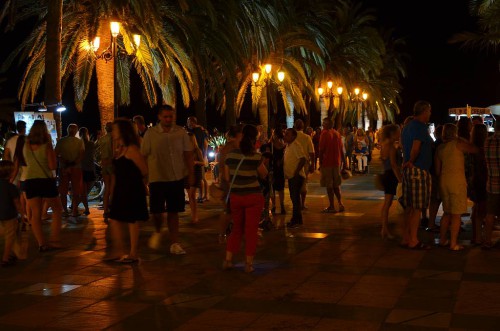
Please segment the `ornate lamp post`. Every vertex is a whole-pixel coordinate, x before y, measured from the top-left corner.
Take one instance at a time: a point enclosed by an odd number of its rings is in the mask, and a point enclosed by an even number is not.
[[[120,23],[115,21],[110,22],[111,44],[101,53],[96,55],[96,58],[104,60],[106,63],[113,60],[113,100],[114,116],[116,119],[119,115],[118,110],[118,93],[117,95],[118,86],[116,77],[117,75],[117,60],[120,55],[125,55],[126,52],[118,48],[118,38],[120,34]],[[96,54],[100,45],[100,37],[96,36],[91,44],[92,49]],[[138,34],[134,34],[133,39],[136,49],[139,48],[141,40],[141,36]]]
[[[366,106],[365,101],[366,101],[368,97],[368,93],[364,92],[363,92],[360,97],[360,89],[355,87],[354,92],[354,96],[352,100],[355,102],[355,109],[357,117],[357,127],[365,129]],[[362,115],[359,111],[359,106],[361,103],[362,113]]]
[[[327,89],[326,91],[321,87],[318,88],[318,93],[320,97],[320,106],[321,104],[321,98],[323,98],[327,97],[328,99],[327,116],[328,118],[332,118],[334,111],[334,100],[336,96],[339,100],[339,104],[338,108],[339,112],[339,116],[342,116],[342,100],[341,96],[343,92],[343,88],[340,86],[337,87],[337,94],[334,93],[333,86],[333,82],[328,80],[327,85]],[[327,117],[322,115],[322,118]]]
[[[267,128],[268,139],[271,135],[271,124],[277,112],[278,109],[272,110],[271,100],[271,96],[273,89],[272,83],[273,84],[275,83],[272,78],[272,64],[265,64],[264,67],[265,76],[264,78],[264,82],[266,90],[267,110],[267,117],[268,121]],[[252,79],[254,83],[254,86],[259,86],[258,82],[260,78],[260,74],[257,72],[252,73]],[[277,74],[277,78],[280,85],[285,78],[285,73],[280,70]]]

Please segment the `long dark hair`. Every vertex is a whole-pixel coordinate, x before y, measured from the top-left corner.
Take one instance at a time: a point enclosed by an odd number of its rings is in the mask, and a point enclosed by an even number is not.
[[[469,141],[470,139],[470,132],[469,130],[471,129],[472,125],[471,119],[467,117],[460,117],[460,118],[457,123],[458,131],[458,136],[465,139]]]
[[[113,124],[117,126],[120,133],[120,137],[124,145],[125,146],[129,146],[134,145],[138,147],[140,147],[139,137],[135,130],[131,121],[127,119],[119,118],[114,120]]]
[[[475,146],[479,148],[483,148],[487,137],[488,135],[487,128],[485,124],[475,124],[472,129],[471,134],[471,143],[475,145]]]
[[[255,148],[256,140],[258,135],[258,131],[257,129],[254,125],[248,124],[243,127],[242,133],[243,135],[241,142],[240,143],[240,149],[242,153],[246,156],[250,156],[254,154],[255,152]]]
[[[17,160],[16,159],[19,161],[19,166],[25,166],[27,165],[25,160],[23,152],[23,148],[25,144],[25,139],[27,138],[23,135],[20,135],[17,140],[16,147],[14,153],[13,160]]]

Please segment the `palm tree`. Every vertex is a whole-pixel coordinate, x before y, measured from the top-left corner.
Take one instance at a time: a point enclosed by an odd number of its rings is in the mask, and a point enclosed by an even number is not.
[[[461,43],[465,47],[475,47],[483,49],[491,48],[495,52],[500,44],[500,1],[484,0],[470,0],[470,4],[469,6],[471,15],[478,18],[478,23],[479,31],[475,32],[466,31],[455,34],[450,40],[450,43]]]
[[[45,100],[47,104],[52,105],[62,101],[61,80],[61,69],[60,65],[61,61],[61,33],[63,0],[48,0],[47,25],[46,53],[45,70],[47,76],[45,80]],[[60,113],[53,111],[55,119],[57,135],[59,138],[62,136],[61,119]]]
[[[147,100],[150,106],[156,105],[159,101],[157,89],[161,91],[161,102],[175,104],[176,98],[176,87],[179,86],[183,104],[187,107],[192,99],[198,97],[196,68],[189,55],[185,36],[175,31],[182,15],[179,9],[165,2],[150,0],[129,0],[119,1],[108,0],[104,1],[71,1],[66,4],[63,17],[61,70],[63,87],[71,77],[74,87],[76,108],[81,111],[90,87],[90,83],[95,67],[98,81],[98,98],[102,125],[113,119],[114,113],[114,79],[117,79],[117,104],[128,104],[130,100],[130,68],[134,67],[141,78]],[[20,9],[18,23],[29,17],[39,17],[36,26],[29,38],[19,45],[4,64],[4,68],[10,66],[14,60],[27,61],[26,69],[21,82],[18,95],[22,105],[32,101],[37,92],[44,73],[45,49],[46,30],[47,8],[36,0],[20,0],[15,9]],[[106,63],[98,60],[93,48],[93,39],[97,34],[101,39],[101,45],[109,45],[111,40],[109,29],[111,17],[122,22],[120,36],[117,41],[120,54]],[[138,33],[142,36],[140,46],[135,48],[132,42],[134,33]],[[113,61],[117,61],[117,77],[110,73],[114,65]]]

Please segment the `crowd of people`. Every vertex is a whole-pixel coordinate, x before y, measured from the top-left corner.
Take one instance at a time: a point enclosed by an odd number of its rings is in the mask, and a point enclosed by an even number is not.
[[[473,124],[467,117],[456,125],[449,123],[436,127],[436,142],[432,139],[427,125],[431,114],[431,104],[421,100],[414,105],[414,115],[406,120],[404,125],[388,124],[376,131],[349,127],[338,131],[330,118],[323,119],[321,128],[306,128],[302,120],[295,121],[293,129],[279,124],[266,135],[262,127],[246,124],[233,125],[227,131],[225,144],[217,149],[217,177],[224,194],[220,202],[224,208],[219,225],[219,241],[227,245],[222,269],[230,269],[243,241],[245,245],[245,272],[252,272],[259,231],[263,220],[269,221],[269,213],[287,215],[284,202],[287,185],[293,209],[286,227],[295,228],[303,225],[303,211],[308,209],[306,202],[309,175],[318,170],[320,174],[320,186],[325,188],[329,203],[322,213],[345,212],[341,189],[343,177],[349,176],[349,170],[363,174],[367,173],[374,148],[379,148],[383,167],[384,201],[381,214],[381,237],[389,239],[395,238],[389,227],[389,212],[400,185],[402,193],[399,200],[405,210],[404,225],[401,246],[411,249],[430,249],[417,237],[423,211],[429,210],[428,231],[440,231],[440,244],[456,251],[465,248],[459,244],[460,216],[466,212],[468,198],[474,202],[472,214],[474,244],[480,244],[486,249],[493,247],[491,236],[494,220],[499,214],[500,189],[499,170],[500,151],[498,122],[495,134],[489,138],[484,123]],[[3,159],[0,163],[0,193],[8,198],[0,202],[0,216],[6,237],[2,266],[15,264],[15,235],[17,224],[30,224],[41,253],[61,248],[61,229],[63,217],[76,222],[80,216],[78,207],[82,202],[85,216],[90,213],[87,195],[96,178],[96,161],[98,161],[105,186],[102,208],[104,221],[109,224],[112,241],[106,260],[118,263],[136,263],[140,261],[139,252],[140,225],[150,218],[156,227],[147,244],[153,249],[160,249],[164,233],[163,226],[166,217],[170,254],[186,254],[179,237],[179,217],[188,202],[193,224],[199,223],[198,204],[208,200],[208,184],[205,176],[208,148],[208,136],[195,117],[189,117],[185,128],[176,124],[176,109],[167,105],[159,108],[157,125],[148,128],[140,114],[131,120],[120,118],[106,125],[104,135],[95,142],[90,141],[87,128],[69,124],[66,135],[53,144],[44,121],[36,120],[27,135],[26,123],[18,121],[16,135],[7,141]],[[50,236],[46,238],[41,228],[49,207],[52,211]],[[435,222],[440,203],[444,211],[439,228]],[[71,186],[71,202],[66,201]]]

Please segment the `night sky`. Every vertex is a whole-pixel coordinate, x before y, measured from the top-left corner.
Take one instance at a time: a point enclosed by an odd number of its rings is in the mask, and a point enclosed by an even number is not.
[[[380,25],[395,28],[395,36],[405,38],[411,60],[407,67],[407,78],[402,80],[403,90],[401,94],[403,101],[401,106],[402,114],[398,117],[401,121],[410,114],[415,101],[422,99],[429,101],[433,107],[432,121],[439,122],[449,121],[447,114],[448,108],[457,107],[464,107],[468,104],[477,107],[486,107],[500,102],[500,79],[499,54],[489,54],[483,50],[462,48],[457,44],[449,44],[448,41],[453,34],[464,31],[477,31],[474,20],[468,13],[468,1],[460,0],[421,0],[417,1],[371,0],[363,0],[367,4],[376,8]]]
[[[403,87],[401,108],[402,112],[398,117],[399,122],[411,113],[414,102],[420,99],[425,99],[433,104],[433,114],[431,121],[441,123],[448,121],[447,110],[452,107],[463,107],[467,104],[478,107],[486,107],[500,102],[500,78],[499,55],[489,54],[483,50],[462,48],[458,45],[452,45],[447,42],[453,34],[465,30],[476,31],[475,23],[468,13],[468,0],[421,0],[417,1],[375,0],[362,0],[366,5],[375,9],[378,20],[378,25],[394,29],[395,37],[406,39],[407,51],[411,59],[407,66],[407,77],[402,80]],[[91,131],[97,129],[98,125],[96,91],[91,91],[85,104],[83,113],[77,113],[72,106],[71,85],[68,85],[63,94],[63,102],[68,106],[68,110],[63,116],[63,125],[74,121],[82,125],[88,126]],[[154,111],[142,103],[141,86],[132,86],[132,106],[121,110],[121,114],[131,117],[133,114],[141,113],[150,121],[154,121]],[[15,97],[17,85],[12,82],[16,77],[11,75],[8,84],[0,89],[0,97]],[[220,123],[224,123],[222,117],[212,111],[208,116],[208,126],[222,128]],[[13,33],[0,36],[6,45],[14,46],[19,36]],[[184,125],[186,116],[194,114],[192,108],[180,114],[179,123]],[[319,125],[319,115],[311,116],[313,126]],[[0,53],[0,63],[5,58],[5,54]]]

